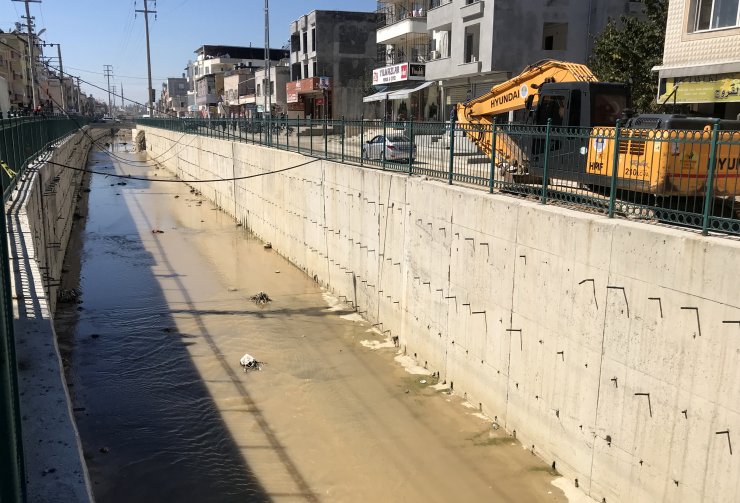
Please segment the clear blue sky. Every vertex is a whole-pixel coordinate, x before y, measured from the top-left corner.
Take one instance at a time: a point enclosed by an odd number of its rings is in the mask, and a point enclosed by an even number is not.
[[[105,89],[106,81],[103,75],[103,64],[113,64],[114,77],[111,81],[120,90],[122,84],[125,96],[141,103],[146,102],[146,54],[144,20],[142,13],[134,17],[134,9],[143,9],[143,0],[44,0],[40,3],[30,3],[31,15],[35,18],[36,30],[47,29],[40,37],[48,43],[61,43],[65,72],[79,77]],[[181,76],[188,61],[194,57],[193,51],[204,43],[264,47],[264,0],[157,0],[156,5],[157,19],[150,18],[151,52],[153,85],[158,95],[163,78]],[[375,11],[377,0],[270,0],[270,45],[278,49],[289,40],[289,23],[313,10],[336,10]],[[0,27],[5,31],[13,29],[15,22],[23,22],[20,16],[25,15],[25,3],[8,0],[0,0]],[[83,84],[82,91],[101,99],[107,99],[106,92]],[[45,56],[56,56],[56,47],[45,49]]]

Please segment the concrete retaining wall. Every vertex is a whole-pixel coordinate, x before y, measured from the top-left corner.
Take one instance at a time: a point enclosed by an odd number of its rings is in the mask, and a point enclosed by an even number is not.
[[[254,178],[195,185],[201,192],[313,277],[350,300],[365,317],[399,340],[401,347],[490,416],[516,435],[523,445],[546,460],[596,501],[737,502],[740,484],[740,243],[731,239],[704,237],[685,231],[586,214],[408,176],[321,161],[276,174],[258,175],[311,161],[302,155],[145,127],[149,152],[184,179]]]
[[[104,135],[102,130],[91,130],[89,136],[78,133],[58,143],[44,160],[30,167],[14,192],[7,209],[11,276],[14,294],[16,354],[18,364],[23,443],[26,471],[28,502],[84,502],[93,501],[79,438],[73,417],[52,319],[65,251],[69,240],[83,173],[47,162],[49,161],[78,168],[85,168],[92,139]]]

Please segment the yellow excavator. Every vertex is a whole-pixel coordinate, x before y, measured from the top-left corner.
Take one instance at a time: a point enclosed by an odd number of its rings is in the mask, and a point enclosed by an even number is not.
[[[522,73],[494,87],[485,95],[456,106],[457,124],[485,155],[495,155],[495,163],[504,179],[529,182],[544,175],[544,160],[547,155],[547,178],[574,181],[585,186],[608,187],[615,169],[617,188],[664,196],[697,196],[705,193],[710,159],[713,159],[713,195],[718,196],[740,196],[740,121],[692,117],[673,114],[645,114],[629,117],[629,88],[624,84],[600,82],[586,65],[545,59],[525,68]],[[617,132],[615,125],[621,118],[622,124]]]

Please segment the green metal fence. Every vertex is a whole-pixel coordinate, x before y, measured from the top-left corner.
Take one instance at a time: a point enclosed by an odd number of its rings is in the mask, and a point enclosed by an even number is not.
[[[21,441],[18,387],[13,326],[12,294],[11,290],[6,219],[2,218],[0,222],[0,233],[3,237],[0,246],[0,257],[2,261],[0,268],[0,450],[0,502],[17,502],[26,500],[23,449]],[[0,171],[0,181],[4,203],[8,202],[19,179],[34,160],[47,151],[51,145],[78,128],[84,123],[84,119],[59,116],[30,116],[0,120],[0,160],[2,164]]]
[[[740,235],[740,130],[725,130],[719,121],[690,129],[663,130],[647,127],[625,127],[618,122],[613,127],[579,128],[544,125],[491,124],[486,126],[459,125],[452,122],[396,122],[380,120],[323,120],[274,118],[269,122],[258,119],[166,119],[150,118],[137,121],[144,125],[235,141],[258,144],[377,169],[424,176],[532,199],[545,204],[557,204],[608,215],[701,229],[703,233],[714,232]]]

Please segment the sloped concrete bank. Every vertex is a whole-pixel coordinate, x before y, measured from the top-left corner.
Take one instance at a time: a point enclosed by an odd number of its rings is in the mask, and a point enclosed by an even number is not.
[[[26,471],[28,502],[81,502],[92,501],[89,481],[72,412],[52,320],[65,251],[68,243],[83,179],[83,172],[48,163],[49,161],[81,169],[85,168],[92,141],[106,134],[106,130],[89,130],[88,135],[76,133],[57,143],[42,160],[28,168],[7,206],[11,278],[14,295],[16,353],[19,370],[19,386],[23,443]]]
[[[313,159],[293,153],[144,127],[150,156],[185,180],[226,179],[193,186],[299,267],[351,303],[411,355],[509,431],[596,501],[735,501],[740,493],[740,286],[740,243],[730,239],[702,236],[685,231],[586,214],[422,179]]]

